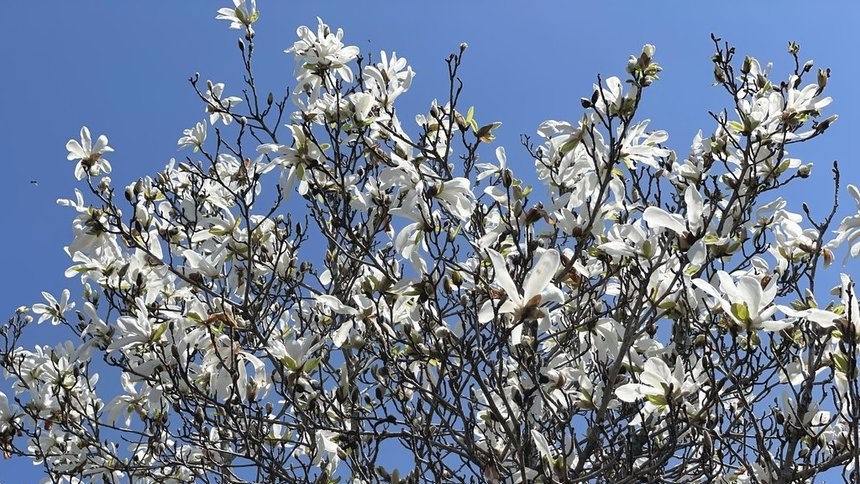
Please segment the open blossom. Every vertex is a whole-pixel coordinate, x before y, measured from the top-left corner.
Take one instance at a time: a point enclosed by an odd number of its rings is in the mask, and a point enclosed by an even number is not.
[[[213,125],[220,120],[225,125],[231,124],[233,120],[233,116],[230,112],[231,108],[242,101],[240,98],[235,96],[223,97],[224,83],[211,83],[210,81],[208,90],[205,96],[206,106],[206,111],[209,115],[210,124]]]
[[[721,286],[719,291],[706,281],[702,279],[693,280],[694,285],[716,299],[717,303],[736,325],[751,331],[762,329],[768,331],[777,331],[791,326],[792,322],[782,321],[775,321],[770,319],[778,309],[777,305],[772,304],[777,292],[776,278],[772,278],[763,288],[759,279],[750,275],[744,275],[739,278],[736,285],[731,275],[723,271],[718,271],[717,275]]]
[[[100,135],[94,145],[89,129],[85,126],[81,128],[80,134],[81,140],[79,141],[72,139],[67,142],[66,148],[69,152],[67,160],[81,160],[76,164],[75,171],[75,177],[79,180],[84,179],[87,175],[96,176],[111,173],[111,164],[107,159],[103,158],[103,153],[115,151],[108,144],[108,138],[104,135]]]
[[[47,303],[48,304],[38,303],[33,305],[31,310],[35,313],[41,315],[36,324],[41,323],[49,318],[54,326],[65,320],[64,314],[75,307],[75,302],[69,303],[70,293],[69,289],[64,289],[59,302],[54,296],[47,292],[41,292]]]
[[[357,46],[345,46],[342,41],[343,31],[339,29],[333,33],[329,26],[324,23],[322,19],[318,18],[318,26],[315,33],[308,26],[302,26],[297,29],[297,34],[300,39],[289,49],[284,52],[294,54],[296,63],[296,76],[303,91],[315,92],[323,82],[329,87],[334,79],[329,77],[325,74],[330,71],[333,76],[338,76],[347,82],[352,82],[353,78],[352,70],[346,65],[358,56],[359,50]]]
[[[251,25],[259,18],[259,13],[256,7],[256,0],[233,0],[234,8],[227,7],[219,9],[216,19],[230,21],[230,29],[237,29],[248,28],[252,33]]]
[[[556,250],[545,250],[527,276],[521,291],[510,276],[503,256],[493,249],[487,249],[487,253],[490,258],[495,272],[494,283],[498,284],[506,293],[507,298],[498,309],[498,315],[511,314],[514,318],[514,326],[511,335],[512,341],[515,346],[521,342],[523,326],[520,322],[524,319],[536,317],[543,320],[544,326],[548,321],[548,314],[545,305],[552,302],[561,303],[564,298],[560,289],[551,282],[560,266],[560,256]],[[478,317],[481,323],[489,322],[494,316],[493,302],[488,300],[484,303],[479,312]],[[537,314],[532,314],[533,309]]]
[[[194,152],[197,152],[202,146],[205,141],[207,133],[207,127],[205,121],[196,123],[195,127],[183,130],[183,135],[177,142],[179,149],[192,148]]]
[[[639,383],[629,383],[619,386],[615,392],[617,397],[624,402],[634,402],[640,399],[645,399],[645,416],[655,412],[662,414],[669,410],[669,402],[694,393],[698,388],[697,382],[688,376],[679,356],[676,360],[673,371],[661,357],[652,357],[645,361],[643,370],[639,375]],[[631,425],[639,425],[643,422],[640,414],[635,419],[631,421]]]

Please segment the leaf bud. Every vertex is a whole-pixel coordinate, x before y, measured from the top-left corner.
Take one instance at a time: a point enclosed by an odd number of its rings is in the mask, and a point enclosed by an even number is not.
[[[752,63],[752,59],[748,56],[746,56],[743,62],[741,69],[742,74],[749,74],[751,70]]]
[[[799,48],[800,48],[799,44],[793,41],[789,41],[788,46],[788,52],[793,55],[797,54],[799,52]]]
[[[458,127],[461,131],[465,131],[468,129],[468,125],[465,118],[464,118],[459,112],[455,114],[455,121]]]
[[[505,169],[502,173],[502,178],[503,184],[505,188],[510,188],[513,182],[513,179],[511,171],[509,169]]]
[[[830,69],[828,68],[826,69],[819,69],[817,77],[817,82],[819,91],[823,90],[826,86],[830,75]]]
[[[266,99],[267,105],[272,105],[273,103],[273,93],[271,92],[269,92],[267,96],[267,101]]]

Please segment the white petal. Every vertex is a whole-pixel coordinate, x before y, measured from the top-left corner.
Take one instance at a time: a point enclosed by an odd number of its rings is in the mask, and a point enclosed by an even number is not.
[[[682,236],[687,229],[683,217],[677,214],[671,214],[660,208],[656,207],[647,207],[643,214],[643,220],[647,222],[650,227],[654,228],[658,227],[667,228]]]
[[[500,286],[507,294],[510,299],[519,303],[523,301],[515,284],[507,270],[504,258],[496,251],[492,249],[486,249],[493,265],[495,273],[494,282]]]
[[[524,284],[524,291],[523,300],[526,302],[530,301],[533,297],[541,294],[544,290],[550,284],[560,265],[560,258],[559,254],[556,250],[552,249],[544,252],[538,261],[529,273]]]

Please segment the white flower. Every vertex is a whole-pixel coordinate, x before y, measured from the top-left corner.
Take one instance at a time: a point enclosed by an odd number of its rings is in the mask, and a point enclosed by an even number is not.
[[[763,289],[760,280],[750,275],[744,275],[739,278],[736,286],[730,275],[724,271],[718,271],[717,275],[720,282],[720,289],[727,297],[723,297],[710,283],[702,279],[696,279],[692,281],[694,285],[716,299],[723,310],[737,325],[751,331],[761,329],[768,331],[778,331],[792,325],[789,321],[775,321],[768,319],[778,310],[777,306],[772,304],[777,292],[776,278],[772,278]]]
[[[180,138],[177,143],[180,149],[188,148],[192,148],[195,153],[202,147],[207,135],[207,127],[206,127],[205,121],[196,123],[195,127],[183,130],[183,137]]]
[[[339,447],[335,440],[339,436],[336,432],[325,430],[317,430],[315,434],[316,446],[316,450],[313,461],[313,465],[320,466],[324,464],[329,471],[333,471],[337,468],[340,459],[338,455]]]
[[[347,65],[357,57],[359,50],[357,46],[345,46],[342,41],[343,35],[342,29],[338,29],[336,33],[332,33],[331,28],[318,17],[318,27],[316,33],[306,26],[302,26],[297,29],[299,40],[294,43],[293,47],[284,52],[294,54],[296,63],[296,77],[301,87],[297,92],[303,91],[311,93],[314,100],[318,97],[318,89],[322,83],[329,87],[334,79],[324,74],[330,72],[348,82],[353,82],[353,73]]]
[[[850,245],[848,257],[856,257],[860,256],[860,190],[854,184],[850,184],[846,187],[848,192],[855,202],[857,212],[853,215],[844,218],[836,231],[837,236],[835,240],[828,244],[829,247],[834,248],[846,242]]]
[[[560,289],[551,282],[560,265],[560,255],[555,249],[545,250],[527,276],[521,292],[509,274],[503,256],[494,250],[486,249],[496,273],[494,283],[500,286],[507,295],[507,300],[498,308],[498,314],[513,314],[515,326],[511,334],[512,343],[516,345],[520,344],[523,330],[522,320],[533,315],[531,311],[536,310],[538,315],[548,324],[548,313],[544,305],[553,302],[561,303],[564,298]],[[489,300],[483,304],[478,314],[479,322],[485,323],[493,319],[494,315],[493,301]]]
[[[230,109],[241,102],[241,98],[233,96],[223,98],[224,83],[211,83],[210,81],[208,90],[204,98],[207,104],[206,111],[209,115],[210,124],[214,125],[219,119],[224,125],[229,125],[233,120],[233,116],[230,112]]]
[[[76,303],[69,304],[70,292],[68,289],[64,289],[59,302],[52,294],[45,292],[41,292],[48,304],[43,304],[39,303],[32,306],[32,311],[37,314],[41,315],[37,322],[39,324],[50,318],[52,325],[57,325],[64,321],[64,313],[74,308]]]
[[[631,403],[641,399],[646,399],[645,416],[655,412],[663,413],[669,410],[668,403],[684,396],[694,393],[698,388],[696,381],[688,377],[680,357],[676,359],[674,372],[661,357],[650,357],[644,364],[643,370],[639,375],[639,383],[628,383],[618,387],[615,392],[616,396],[622,401]],[[641,421],[641,416],[637,416],[630,425],[639,425]]]
[[[469,180],[465,178],[459,177],[434,186],[433,196],[449,211],[461,220],[468,220],[471,216],[474,209],[474,202]]]
[[[474,166],[481,171],[476,177],[476,181],[480,181],[485,178],[491,176],[502,176],[507,169],[507,159],[505,150],[503,146],[498,146],[495,151],[496,157],[499,163],[497,166],[491,163],[478,163]]]
[[[385,51],[380,51],[381,61],[374,65],[365,67],[363,72],[365,87],[385,106],[391,106],[396,98],[410,88],[414,73],[408,63],[404,57],[397,57],[396,53],[392,52],[390,58]]]
[[[257,21],[259,17],[259,12],[256,8],[256,0],[233,0],[234,9],[227,7],[219,9],[216,19],[221,20],[226,20],[231,22],[230,29],[237,29],[248,28],[249,31],[253,31],[250,27],[253,23]]]
[[[67,142],[66,149],[70,152],[67,156],[67,160],[81,160],[76,164],[75,171],[76,179],[81,180],[88,175],[96,176],[111,173],[111,166],[109,161],[101,156],[105,153],[114,151],[108,144],[108,138],[104,135],[100,135],[97,139],[95,145],[93,145],[91,135],[88,128],[85,126],[80,130],[81,142],[72,139]]]
[[[283,169],[280,184],[284,191],[284,197],[288,196],[294,184],[298,181],[298,193],[303,196],[308,192],[309,187],[308,180],[312,175],[309,167],[317,164],[323,155],[316,143],[310,140],[302,126],[294,125],[287,125],[293,136],[293,146],[277,144],[263,144],[258,147],[258,152],[275,154],[272,163],[281,165]]]

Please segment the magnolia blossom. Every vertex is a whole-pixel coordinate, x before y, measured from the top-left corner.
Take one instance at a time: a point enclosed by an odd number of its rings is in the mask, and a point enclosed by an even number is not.
[[[296,77],[301,87],[300,92],[310,93],[315,100],[318,96],[318,90],[321,85],[331,86],[334,80],[334,76],[338,76],[347,82],[351,82],[353,78],[352,70],[346,65],[357,57],[359,50],[357,46],[345,46],[342,41],[343,31],[339,28],[334,34],[328,25],[319,18],[316,33],[306,26],[302,26],[297,29],[297,34],[299,38],[290,49],[284,52],[294,54],[296,65]]]
[[[81,160],[76,164],[75,171],[75,176],[78,180],[82,180],[87,176],[96,176],[111,173],[111,165],[109,161],[101,156],[105,153],[115,151],[108,144],[108,138],[104,135],[100,135],[93,145],[89,129],[85,126],[80,131],[81,142],[72,139],[67,142],[66,148],[69,152],[67,160]]]
[[[697,383],[687,375],[680,357],[676,360],[673,371],[661,357],[652,357],[645,361],[643,371],[638,375],[639,383],[627,383],[616,388],[615,393],[618,398],[625,402],[634,402],[640,399],[645,399],[645,416],[655,412],[662,413],[669,411],[671,402],[695,392],[698,387]],[[640,425],[644,422],[639,415],[629,423],[632,425]]]
[[[195,153],[200,149],[205,141],[207,133],[207,127],[205,121],[196,123],[195,127],[183,130],[183,137],[180,138],[177,143],[180,149],[188,148],[192,148]]]
[[[777,331],[793,325],[790,321],[776,321],[769,319],[779,309],[777,305],[772,304],[777,292],[776,278],[771,278],[764,287],[759,279],[750,275],[743,275],[738,278],[737,285],[732,277],[724,271],[718,271],[717,276],[720,283],[719,290],[703,279],[693,279],[693,284],[714,298],[727,316],[737,325],[750,331],[762,329],[768,331]]]
[[[257,21],[259,13],[256,7],[256,0],[233,0],[234,8],[227,7],[219,9],[216,19],[230,21],[230,29],[238,29],[247,28],[250,32],[254,32],[250,25]]]
[[[49,318],[54,326],[65,320],[64,314],[75,307],[75,302],[69,303],[70,293],[69,289],[63,289],[60,300],[58,301],[54,296],[47,292],[41,292],[47,303],[47,304],[38,303],[33,305],[31,309],[34,313],[39,314],[40,318],[36,321],[38,325]]]
[[[209,87],[204,97],[206,104],[206,111],[209,115],[209,123],[213,125],[220,120],[224,125],[229,125],[233,120],[233,116],[231,113],[231,108],[242,102],[241,98],[234,96],[223,97],[224,83],[214,83],[209,82]]]
[[[542,320],[542,329],[548,324],[548,313],[545,306],[550,303],[561,303],[564,299],[563,292],[551,282],[560,266],[560,258],[558,252],[554,250],[548,250],[544,251],[526,277],[521,291],[508,272],[504,257],[494,249],[487,249],[487,253],[492,263],[494,270],[494,283],[500,286],[504,291],[507,298],[497,310],[491,300],[486,301],[482,306],[478,314],[478,318],[481,323],[486,323],[492,320],[496,311],[498,315],[509,314],[513,316],[513,324],[511,338],[513,344],[517,345],[522,342],[523,320],[535,318]]]

